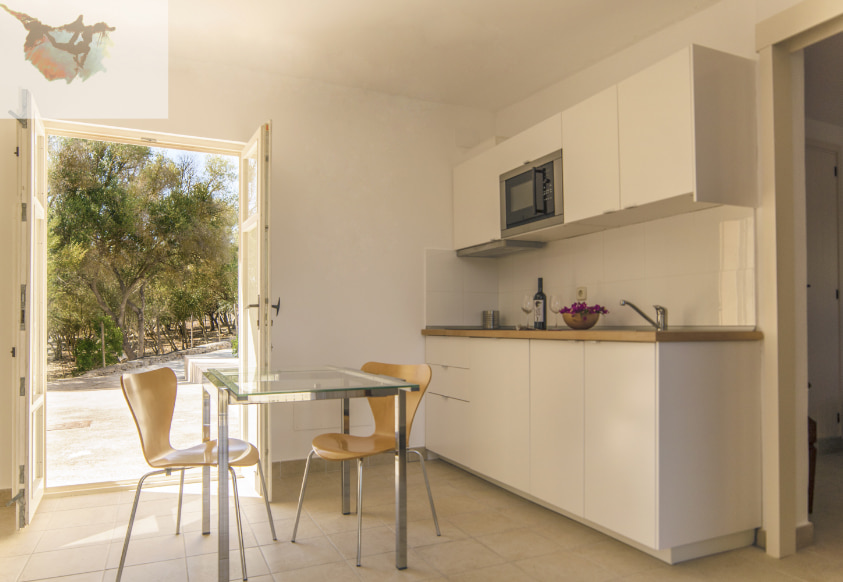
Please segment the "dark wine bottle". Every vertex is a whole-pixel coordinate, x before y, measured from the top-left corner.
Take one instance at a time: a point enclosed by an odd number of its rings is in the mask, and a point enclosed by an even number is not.
[[[538,278],[538,290],[534,297],[534,328],[538,330],[542,330],[546,329],[546,297],[543,291],[543,278]]]

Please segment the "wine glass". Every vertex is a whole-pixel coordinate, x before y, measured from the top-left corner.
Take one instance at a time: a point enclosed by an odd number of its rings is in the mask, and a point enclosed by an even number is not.
[[[562,307],[562,302],[561,297],[557,295],[553,295],[551,298],[551,302],[550,307],[551,311],[556,314],[555,318],[555,322],[557,329],[559,326],[558,321],[558,317],[561,311]]]
[[[535,304],[532,296],[528,295],[524,295],[522,300],[521,309],[525,314],[526,325],[525,328],[529,328],[529,314],[533,312]]]

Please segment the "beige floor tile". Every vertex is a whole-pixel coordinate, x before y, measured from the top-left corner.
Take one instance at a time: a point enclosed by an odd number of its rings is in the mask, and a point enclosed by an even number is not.
[[[551,554],[515,562],[515,565],[538,581],[545,582],[557,582],[561,580],[575,580],[579,582],[604,582],[618,577],[605,568],[567,550],[562,550]]]
[[[298,540],[314,537],[324,536],[324,533],[311,518],[308,514],[302,513],[299,523],[296,535]],[[288,542],[291,540],[293,528],[295,523],[295,517],[291,517],[274,521],[276,533],[278,540]],[[267,524],[256,524],[255,537],[259,545],[272,544],[271,533]]]
[[[464,539],[469,536],[451,521],[445,518],[440,518],[439,523],[441,535],[436,535],[433,519],[408,522],[408,543],[409,547],[414,548],[435,544],[444,543],[455,540]]]
[[[745,548],[683,563],[684,571],[712,580],[727,582],[793,582],[800,579],[805,580],[801,574],[794,576],[776,569],[779,561],[766,555],[764,551],[758,548]]]
[[[357,530],[357,518],[356,513],[345,515],[341,514],[338,506],[336,510],[324,513],[308,511],[308,515],[325,534],[331,534]],[[367,529],[386,526],[394,523],[394,519],[385,521],[376,515],[367,515],[364,508],[362,528]]]
[[[559,550],[558,546],[546,538],[525,528],[479,536],[475,539],[505,559],[510,562],[548,554]]]
[[[74,575],[51,578],[39,580],[38,582],[103,582],[105,573],[101,571],[95,571],[97,572],[92,572]]]
[[[504,559],[474,539],[466,539],[422,547],[416,550],[424,560],[446,576],[460,572],[504,563]]]
[[[18,578],[24,569],[27,563],[30,558],[29,555],[17,555],[19,556],[0,557],[0,582],[17,582]]]
[[[117,514],[117,505],[100,507],[88,507],[76,509],[64,510],[52,512],[49,529],[57,529],[69,527],[75,527],[83,525],[99,524],[114,525]]]
[[[451,575],[447,578],[451,582],[533,582],[535,579],[519,568],[511,563],[483,568]]]
[[[75,548],[87,545],[110,543],[123,537],[123,533],[116,526],[104,524],[86,525],[45,531],[41,536],[33,552],[41,552]]]
[[[108,554],[109,544],[100,544],[72,549],[68,549],[32,554],[23,571],[20,578],[21,582],[96,571],[105,569]]]
[[[175,560],[165,561],[126,567],[123,571],[121,582],[150,582],[154,581],[179,582],[189,582],[185,558]],[[116,578],[116,569],[112,570],[107,570],[103,578],[103,582],[113,582]]]
[[[185,557],[185,549],[182,536],[164,535],[165,536],[150,537],[138,539],[131,539],[127,550],[126,565],[134,565],[162,561],[167,561]],[[117,568],[121,557],[124,541],[120,540],[111,543],[106,568]]]
[[[285,572],[279,572],[274,574],[274,582],[322,582],[326,581],[337,582],[358,582],[360,579],[355,571],[355,566],[343,561],[298,569]]]
[[[485,509],[482,511],[468,512],[449,516],[448,520],[470,536],[480,536],[503,532],[523,527],[523,524],[519,524],[508,517],[494,510]]]
[[[395,566],[395,550],[384,553],[366,557],[361,567],[354,569],[361,580],[368,582],[415,582],[437,580],[443,575],[417,552],[409,549],[407,559],[407,568],[399,571]]]
[[[395,545],[395,531],[389,528],[384,526],[362,530],[361,540],[361,552],[362,556],[366,556],[394,551]],[[356,560],[357,550],[357,530],[350,532],[343,532],[327,536],[345,559],[352,560]]]
[[[218,558],[217,553],[187,557],[187,571],[191,581],[209,581],[217,579],[218,567]],[[254,577],[270,575],[269,569],[260,550],[256,548],[247,548],[245,554],[248,579],[252,581]],[[242,566],[239,551],[230,553],[229,560],[229,580],[242,580]]]
[[[13,529],[7,533],[0,535],[0,559],[15,556],[25,556],[31,554],[37,546],[45,531],[33,530],[27,528],[16,533]]]
[[[295,543],[289,542],[281,542],[277,544],[260,546],[262,552],[271,573],[280,572],[329,563],[343,561],[343,557],[326,536],[299,540]]]
[[[452,517],[459,514],[482,511],[486,511],[489,509],[483,503],[468,495],[458,493],[454,495],[441,497],[436,501],[437,511],[438,515],[445,517]]]
[[[549,539],[564,549],[571,549],[601,542],[611,539],[607,536],[593,529],[561,516],[558,516],[556,520],[535,526],[532,529],[543,536]]]
[[[615,540],[608,539],[597,543],[581,546],[572,551],[604,567],[619,576],[626,576],[659,569],[671,568],[670,566],[658,559]]]

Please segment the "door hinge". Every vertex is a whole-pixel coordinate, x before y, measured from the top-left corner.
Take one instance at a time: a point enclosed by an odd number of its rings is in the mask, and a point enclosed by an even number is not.
[[[836,289],[835,293],[836,295],[836,299],[840,300],[839,299],[839,289]]]
[[[837,177],[838,175],[838,168],[836,165],[834,168],[834,176]]]
[[[27,219],[27,203],[24,202],[20,204],[22,209],[21,216],[21,221],[26,223]]]
[[[21,377],[20,379],[19,394],[21,397],[26,396],[26,381],[25,377]]]
[[[21,309],[20,326],[20,330],[25,331],[26,329],[26,284],[21,284]]]
[[[12,347],[11,350],[11,357],[16,357],[16,347]]]
[[[20,157],[20,147],[16,147],[14,153],[15,156]]]
[[[20,465],[19,468],[19,484],[25,484],[25,465]]]

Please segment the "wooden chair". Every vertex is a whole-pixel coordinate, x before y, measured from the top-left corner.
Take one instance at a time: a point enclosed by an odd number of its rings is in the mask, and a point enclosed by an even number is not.
[[[363,458],[395,450],[395,407],[394,396],[387,397],[369,397],[368,401],[375,421],[375,430],[370,436],[358,436],[336,433],[320,434],[312,440],[312,449],[307,458],[291,542],[295,543],[297,530],[305,492],[310,463],[314,453],[324,460],[337,461],[347,461],[356,459],[358,480],[357,497],[357,566],[361,565],[362,494],[363,484]],[[365,372],[393,377],[419,385],[419,392],[408,392],[406,396],[407,439],[409,440],[414,415],[430,381],[431,375],[430,367],[426,365],[399,365],[374,362],[368,362],[360,369]],[[407,450],[418,455],[422,469],[437,536],[441,535],[423,456],[417,449]]]
[[[207,441],[186,449],[174,449],[170,443],[170,433],[177,392],[177,379],[172,369],[165,367],[145,372],[121,375],[121,383],[123,394],[132,413],[139,435],[144,456],[148,465],[154,469],[141,477],[138,483],[116,578],[117,582],[121,579],[142,486],[147,477],[158,474],[181,471],[176,528],[176,535],[179,535],[185,469],[218,465],[217,440]],[[230,469],[235,505],[243,581],[247,576],[238,494],[234,467],[244,467],[257,465],[273,540],[277,539],[267,495],[266,485],[257,449],[249,443],[238,439],[229,439]]]

